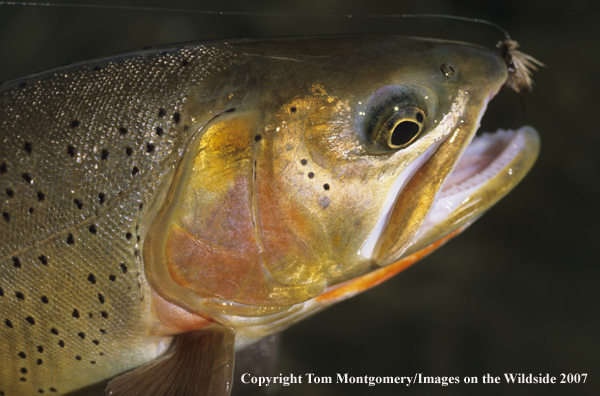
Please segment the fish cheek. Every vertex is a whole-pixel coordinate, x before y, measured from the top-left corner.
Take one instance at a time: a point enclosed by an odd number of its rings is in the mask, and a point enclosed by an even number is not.
[[[296,97],[284,104],[266,124],[275,138],[268,140],[268,147],[256,166],[256,219],[259,229],[264,261],[275,278],[285,284],[306,284],[319,282],[336,283],[367,272],[371,265],[356,254],[378,216],[377,208],[385,198],[373,194],[372,185],[366,181],[378,180],[377,176],[382,170],[384,159],[367,160],[353,128],[354,123],[349,115],[351,110],[346,102],[327,94],[324,87],[315,84],[305,95]]]
[[[195,156],[185,159],[178,172],[167,207],[151,226],[152,253],[148,255],[149,279],[161,295],[169,300],[182,300],[197,311],[203,310],[196,303],[207,299],[234,302],[255,306],[288,306],[318,294],[323,286],[290,286],[278,283],[271,275],[263,263],[254,215],[254,163],[258,145],[263,144],[265,139],[259,138],[262,124],[258,115],[242,114],[227,118],[210,126],[203,135],[196,148],[189,149]]]

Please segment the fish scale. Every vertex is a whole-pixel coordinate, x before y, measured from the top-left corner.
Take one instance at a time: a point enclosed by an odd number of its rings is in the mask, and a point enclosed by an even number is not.
[[[180,114],[186,93],[214,70],[227,67],[229,54],[209,47],[196,47],[192,49],[151,50],[138,55],[70,66],[8,83],[1,87],[0,190],[3,194],[1,204],[0,283],[3,293],[0,300],[0,394],[65,393],[104,378],[108,378],[156,358],[160,339],[149,335],[148,315],[150,311],[147,284],[141,281],[141,243],[139,223],[155,198],[158,187],[173,176],[174,166],[189,135]]]

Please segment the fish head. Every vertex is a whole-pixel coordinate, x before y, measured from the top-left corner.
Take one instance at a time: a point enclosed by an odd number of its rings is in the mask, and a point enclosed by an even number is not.
[[[244,41],[226,43],[237,59],[215,91],[191,96],[183,115],[201,120],[207,108],[213,109],[210,119],[205,117],[181,161],[170,190],[149,230],[145,250],[146,274],[153,288],[163,297],[199,314],[257,316],[289,311],[340,284],[401,260],[469,224],[510,190],[523,178],[534,162],[539,145],[536,133],[530,129],[474,137],[487,104],[507,81],[507,66],[500,53],[467,44],[414,38],[369,36],[363,37],[288,39],[274,42]]]

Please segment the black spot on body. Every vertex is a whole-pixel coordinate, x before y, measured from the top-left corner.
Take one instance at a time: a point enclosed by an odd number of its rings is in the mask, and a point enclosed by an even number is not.
[[[90,361],[91,364],[96,364],[96,361]]]
[[[58,391],[54,388],[52,387],[48,389],[52,392],[56,392]]]
[[[110,274],[112,275],[109,276],[109,280],[113,282],[117,279],[116,278],[115,275]]]
[[[0,286],[0,297],[3,297],[4,296],[4,292],[2,288]]]
[[[18,356],[24,359],[26,358],[26,354],[25,353],[21,351],[21,352],[18,353]]]
[[[65,342],[63,340],[59,340],[58,343],[58,345],[64,348],[65,346]]]
[[[24,145],[24,151],[28,153],[29,154],[31,154],[32,150],[32,144],[28,142],[27,141]]]
[[[52,328],[50,331],[52,334],[57,335],[59,334],[58,330],[56,328]]]
[[[25,382],[26,382],[26,378],[22,377],[21,376],[20,381]]]
[[[104,318],[108,318],[108,313],[105,311],[101,311],[101,316]]]
[[[29,215],[30,214],[33,214],[34,212],[34,208],[30,207],[28,210]]]
[[[81,361],[82,360],[81,356],[78,355],[74,358],[77,360]]]
[[[23,368],[20,369],[20,372],[23,374],[27,374],[28,370],[27,369],[23,367]]]
[[[80,315],[77,309],[74,309],[72,313],[72,316],[75,318],[80,318]]]
[[[305,159],[303,159],[299,162],[303,165],[307,165],[308,161]]]
[[[82,201],[81,201],[78,199],[74,199],[74,203],[78,209],[82,209],[83,205]]]
[[[21,292],[17,292],[16,291],[15,296],[18,300],[24,300],[25,298],[23,293]]]
[[[87,278],[87,279],[90,283],[94,285],[95,283],[96,285],[96,278],[94,274],[90,273]]]
[[[72,234],[68,234],[66,241],[67,244],[70,245],[74,244],[75,242],[74,236]]]
[[[21,263],[19,258],[17,257],[12,257],[13,265],[16,268],[21,268]]]
[[[308,177],[312,179],[313,177],[314,179],[315,174],[313,172],[309,172],[308,175]]]
[[[189,65],[189,61],[188,60],[184,60],[181,62],[181,66],[185,67],[185,66]]]
[[[151,153],[155,151],[155,145],[151,143],[148,143],[146,146],[146,151],[149,153]]]
[[[255,141],[258,142],[262,139],[262,136],[260,135],[256,135],[255,137]]]
[[[26,183],[31,184],[32,180],[31,176],[29,174],[25,173],[21,175],[23,179]]]
[[[139,173],[139,168],[136,166],[135,165],[132,169],[132,173],[131,171],[132,176],[134,176]]]
[[[47,297],[45,296],[41,296],[41,299],[42,303],[47,304],[49,303],[49,301]]]
[[[7,165],[4,161],[1,165],[0,163],[0,174],[4,174],[7,173],[8,169]]]
[[[174,112],[172,118],[173,116],[173,122],[174,120],[175,124],[178,124],[180,122],[181,118],[181,116],[179,112]]]
[[[8,319],[6,319],[5,322],[6,326],[10,327],[8,328],[13,328],[12,322]]]
[[[324,190],[329,190],[330,188],[329,184],[325,183],[323,186]]]
[[[96,345],[99,345],[100,341],[99,343],[99,340],[93,340],[92,343]]]
[[[12,189],[8,189],[7,188],[6,193],[8,197],[13,197],[14,195],[14,191]]]
[[[295,107],[291,107],[290,110],[293,114],[294,113],[297,111],[297,108]]]
[[[32,325],[35,325],[35,321],[33,317],[29,316],[28,315],[25,319],[26,321]]]
[[[70,124],[72,128],[75,128],[79,126],[80,124],[79,120],[76,120],[76,119],[72,121],[71,124]]]
[[[106,330],[102,329],[99,329],[100,333],[102,334],[106,334],[107,333]]]
[[[132,236],[132,233],[128,232],[127,232],[125,236],[127,240],[130,240]]]
[[[158,136],[162,136],[164,132],[162,128],[158,127],[156,127],[156,133]]]
[[[160,108],[162,109],[159,109],[158,116],[160,118],[164,117],[166,114],[166,110],[164,108]]]
[[[47,257],[43,255],[42,255],[38,257],[38,259],[43,265],[47,265],[48,264]]]
[[[101,152],[101,160],[107,160],[109,156],[109,151],[107,149],[103,149]]]
[[[93,234],[97,234],[97,227],[93,224],[89,226],[89,232]]]
[[[133,153],[133,149],[131,147],[127,147],[126,150],[126,154],[127,156],[131,156]]]
[[[38,364],[36,365],[41,365],[43,363],[42,359],[37,359],[36,363]]]
[[[105,299],[102,293],[99,293],[98,295],[98,299],[101,304],[104,304],[105,303]]]
[[[37,197],[39,201],[41,201],[45,200],[45,194],[43,192],[39,191],[37,194]]]
[[[99,201],[100,204],[104,204],[106,200],[106,197],[104,193],[99,193],[98,197]]]
[[[121,127],[120,129],[119,127],[119,131],[121,135],[125,135],[129,132],[128,131],[125,127]]]
[[[7,212],[3,212],[2,215],[5,221],[9,222],[10,220],[10,214]]]
[[[67,152],[70,157],[73,158],[75,157],[76,153],[75,147],[70,145],[67,148]]]
[[[37,350],[39,353],[43,353],[44,349],[43,346],[37,346]]]
[[[85,339],[85,334],[86,333],[80,332],[77,334],[80,338]]]
[[[121,269],[124,274],[127,273],[128,268],[127,267],[125,264],[126,263],[121,263],[120,266]]]

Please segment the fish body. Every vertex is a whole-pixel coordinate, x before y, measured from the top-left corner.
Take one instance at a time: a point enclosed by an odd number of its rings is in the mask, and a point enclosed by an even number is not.
[[[235,351],[283,329],[313,313],[389,278],[465,228],[518,183],[532,166],[538,151],[538,137],[532,129],[498,133],[471,142],[487,104],[507,80],[507,67],[500,53],[460,43],[391,36],[359,36],[268,40],[239,40],[157,48],[75,64],[0,85],[0,185],[2,195],[0,229],[0,390],[7,395],[41,393],[68,394],[119,376],[109,385],[108,394],[228,394]],[[200,357],[195,365],[182,365],[192,356]]]

